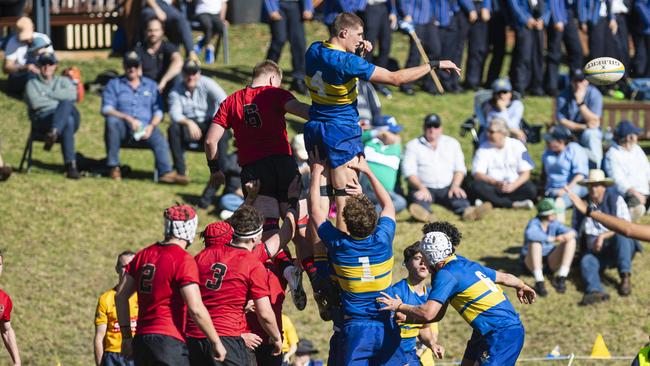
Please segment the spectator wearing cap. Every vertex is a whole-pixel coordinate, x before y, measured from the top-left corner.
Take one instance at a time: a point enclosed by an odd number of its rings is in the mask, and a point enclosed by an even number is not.
[[[198,57],[193,48],[193,39],[191,27],[189,21],[183,13],[177,8],[173,4],[172,0],[145,0],[143,5],[147,5],[142,10],[141,17],[147,24],[147,29],[152,19],[158,19],[159,23],[167,30],[167,35],[171,42],[177,47],[182,44],[189,59],[197,60]],[[150,37],[148,29],[146,33],[146,38]],[[180,72],[180,64],[178,70]]]
[[[565,223],[565,208],[571,206],[571,202],[563,191],[564,186],[582,198],[587,193],[585,188],[577,184],[587,176],[588,172],[588,159],[584,149],[578,144],[572,141],[572,134],[569,129],[561,125],[554,125],[544,137],[546,144],[546,148],[542,156],[544,189],[544,197],[556,198],[556,205],[560,211],[557,217],[560,222]]]
[[[389,194],[393,202],[396,213],[405,209],[407,204],[406,199],[395,191],[398,181],[398,174],[401,161],[402,150],[400,133],[403,129],[403,126],[398,124],[394,117],[386,115],[382,119],[380,125],[373,128],[366,128],[362,134],[361,139],[364,144],[364,153],[368,164],[371,170]],[[381,212],[381,207],[367,176],[361,175],[360,180],[363,190],[371,201],[375,204],[377,212]]]
[[[630,221],[630,214],[624,199],[615,188],[607,188],[614,184],[613,179],[607,178],[601,169],[591,169],[587,178],[579,183],[586,186],[589,190],[587,201],[588,208],[586,214],[575,212],[573,218],[573,227],[578,233],[579,239],[585,243],[586,249],[580,262],[582,278],[585,284],[585,294],[580,305],[587,305],[608,300],[609,296],[604,290],[601,283],[600,275],[606,268],[617,267],[621,281],[618,286],[618,291],[621,296],[628,296],[631,292],[631,281],[632,259],[636,251],[641,249],[638,241],[609,230],[589,216],[590,212],[597,210],[609,215],[615,216],[626,221]]]
[[[526,227],[524,235],[524,244],[521,250],[521,261],[525,268],[532,273],[535,279],[535,290],[540,297],[548,294],[544,282],[544,272],[553,274],[551,283],[558,293],[564,293],[566,289],[566,281],[576,249],[576,232],[555,219],[558,210],[553,199],[545,197],[537,206],[537,216],[529,221]]]
[[[558,123],[568,128],[577,138],[580,145],[586,148],[589,160],[589,167],[600,167],[603,155],[602,144],[602,132],[600,128],[603,104],[602,95],[598,89],[590,84],[581,69],[573,69],[570,74],[570,83],[565,90],[560,93],[557,98],[557,113],[556,118]]]
[[[489,123],[487,131],[487,140],[480,145],[474,156],[472,164],[472,172],[474,179],[470,186],[471,193],[481,200],[491,202],[494,207],[532,209],[534,200],[537,194],[536,186],[530,179],[534,163],[531,158],[526,147],[521,141],[507,136],[509,132],[506,122],[502,119],[496,118]]]
[[[407,143],[402,164],[402,171],[409,184],[409,211],[414,219],[423,222],[434,221],[430,205],[434,203],[439,204],[462,216],[463,220],[477,220],[484,216],[491,208],[491,204],[487,202],[478,207],[471,206],[466,193],[461,186],[466,173],[464,157],[460,144],[457,140],[447,135],[444,135],[440,117],[436,114],[431,114],[425,117],[423,125],[423,135]]]
[[[16,28],[17,32],[8,39],[4,51],[4,57],[3,70],[8,76],[7,88],[9,93],[21,95],[24,91],[26,85],[29,80],[40,73],[40,69],[36,64],[36,59],[33,52],[28,51],[34,44],[39,45],[45,44],[45,50],[49,53],[55,53],[49,38],[46,34],[39,33],[34,31],[34,25],[31,19],[25,16],[18,19],[16,23]]]
[[[513,98],[512,87],[510,80],[506,78],[499,78],[492,83],[492,98],[483,105],[482,109],[486,124],[483,128],[479,137],[480,142],[484,142],[487,138],[486,130],[488,124],[495,118],[499,118],[507,122],[508,136],[513,137],[523,142],[526,142],[526,136],[521,128],[521,124],[524,112],[524,104],[519,100]]]
[[[161,182],[187,184],[186,177],[177,175],[172,169],[169,159],[169,146],[158,126],[162,121],[163,115],[161,98],[155,81],[141,75],[141,62],[137,53],[132,51],[126,54],[123,61],[125,75],[111,80],[107,84],[103,93],[101,112],[106,117],[105,140],[107,155],[107,163],[110,177],[115,180],[121,180],[119,152],[122,143],[133,141],[144,141],[152,150],[154,154],[157,173]]]
[[[312,359],[312,356],[318,354],[319,350],[315,348],[313,344],[310,340],[306,339],[301,339],[298,343],[298,345],[292,365],[293,366],[321,366],[323,365],[322,361]]]
[[[643,131],[629,121],[624,120],[617,125],[614,132],[616,140],[616,144],[609,148],[605,156],[604,165],[605,170],[608,176],[614,179],[615,185],[619,192],[624,198],[629,208],[633,221],[638,222],[645,213],[648,203],[648,197],[650,194],[650,164],[643,150],[638,144],[638,135]]]
[[[209,128],[211,120],[222,101],[227,97],[223,89],[213,80],[202,75],[199,63],[189,59],[184,65],[182,71],[182,81],[174,86],[169,94],[168,101],[171,124],[168,130],[168,138],[175,169],[179,176],[189,180],[186,175],[185,154],[185,146],[190,143],[202,146],[205,134]]]
[[[80,115],[74,104],[77,98],[77,88],[69,78],[55,75],[58,61],[53,53],[43,53],[37,60],[39,71],[38,76],[28,81],[25,90],[25,100],[28,106],[28,113],[34,130],[41,133],[46,134],[44,149],[49,151],[56,141],[61,141],[66,177],[79,180],[80,176],[76,165],[75,134],[80,124]]]
[[[158,85],[158,89],[159,93],[166,95],[175,83],[177,77],[181,72],[183,65],[183,60],[177,46],[163,39],[165,35],[162,21],[157,18],[152,18],[146,22],[146,33],[145,42],[137,44],[134,50],[138,55],[140,59],[142,70],[142,75],[156,81]]]

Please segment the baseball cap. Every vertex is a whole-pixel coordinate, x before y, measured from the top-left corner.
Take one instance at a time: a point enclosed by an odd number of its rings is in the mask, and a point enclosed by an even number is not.
[[[620,122],[619,122],[614,131],[615,135],[620,138],[626,137],[627,136],[631,134],[636,134],[636,135],[640,134],[643,130],[641,128],[637,127],[631,122],[628,120],[624,120]]]
[[[303,339],[298,342],[298,344],[297,349],[295,353],[297,355],[308,355],[315,354],[319,352],[318,349],[316,349],[311,341],[307,339]]]
[[[578,68],[574,69],[573,68],[570,72],[570,80],[573,81],[581,81],[586,79],[584,78],[586,78],[582,69]]]
[[[140,66],[141,61],[139,56],[137,52],[133,51],[129,51],[124,55],[123,62],[125,66],[130,67],[135,67]]]
[[[182,70],[184,74],[192,75],[197,73],[197,72],[201,71],[201,67],[199,62],[194,60],[189,60],[185,61]]]
[[[420,250],[426,258],[428,263],[432,266],[444,260],[453,254],[453,248],[450,239],[445,233],[438,231],[434,231],[426,234],[420,242]]]
[[[374,125],[375,128],[383,129],[387,129],[392,133],[396,134],[402,131],[404,127],[402,125],[398,124],[394,116],[388,115],[383,115],[380,123]]]
[[[26,42],[32,40],[34,32],[34,22],[28,17],[24,16],[19,18],[16,23],[17,37],[20,42]]]
[[[551,198],[546,198],[544,199],[538,203],[537,208],[537,216],[545,217],[559,212],[559,211],[555,204],[555,200]]]
[[[58,61],[53,53],[44,53],[42,54],[37,58],[36,63],[38,66],[49,65],[53,65],[58,63]]]
[[[544,135],[544,141],[556,140],[560,140],[567,141],[572,137],[572,132],[566,127],[562,125],[554,125],[549,129],[547,134]]]
[[[424,118],[424,120],[423,124],[425,128],[429,128],[431,127],[438,128],[440,127],[442,122],[440,118],[437,114],[433,113],[428,115]]]
[[[298,134],[293,137],[293,138],[291,142],[291,147],[293,152],[296,156],[302,160],[307,160],[308,158],[308,153],[305,147],[304,135],[302,134]]]
[[[510,80],[507,78],[498,78],[493,82],[491,87],[493,91],[493,92],[497,93],[502,92],[511,92],[512,90],[512,86]]]

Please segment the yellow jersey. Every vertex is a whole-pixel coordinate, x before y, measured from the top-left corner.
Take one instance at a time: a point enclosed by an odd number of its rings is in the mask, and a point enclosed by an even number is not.
[[[296,329],[293,323],[289,317],[282,313],[282,333],[283,338],[282,353],[287,353],[292,345],[297,345],[299,341],[299,337],[298,337]]]
[[[117,353],[121,352],[121,334],[117,316],[117,312],[115,302],[116,289],[111,289],[102,294],[99,298],[95,315],[95,326],[106,324],[107,326],[106,334],[104,338],[104,352],[112,352]],[[134,293],[129,300],[131,320],[131,326],[132,334],[135,335],[137,323],[138,308],[137,293]]]

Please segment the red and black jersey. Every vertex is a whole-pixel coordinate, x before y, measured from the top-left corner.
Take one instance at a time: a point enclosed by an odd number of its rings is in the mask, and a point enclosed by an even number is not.
[[[183,333],[185,324],[185,304],[180,291],[182,287],[192,283],[199,283],[199,277],[196,263],[190,254],[177,245],[156,243],[137,253],[126,269],[127,273],[136,280],[139,310],[138,317],[138,324],[136,334],[160,334],[170,336],[184,341]]]
[[[7,293],[0,289],[0,322],[9,322],[11,317],[11,312],[13,308],[13,304],[11,298]]]
[[[270,295],[266,269],[255,255],[246,249],[235,247],[229,244],[208,247],[200,252],[195,258],[198,266],[202,299],[210,314],[214,325],[220,336],[239,336],[246,331],[246,320],[244,309],[248,300],[256,300]],[[189,316],[185,336],[196,338],[206,337]]]
[[[290,144],[287,137],[285,114],[285,103],[296,98],[291,93],[283,89],[270,86],[258,87],[254,88],[247,86],[246,88],[238,91],[227,97],[221,104],[213,119],[213,123],[219,124],[226,129],[232,128],[234,132],[235,144],[238,150],[238,157],[240,166],[244,166],[253,162],[272,155],[292,155]]]

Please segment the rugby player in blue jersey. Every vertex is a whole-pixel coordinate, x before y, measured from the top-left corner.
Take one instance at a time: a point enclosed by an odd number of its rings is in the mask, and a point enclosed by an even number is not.
[[[405,304],[399,297],[384,293],[376,300],[384,305],[383,311],[396,311],[406,316],[406,323],[428,323],[442,319],[450,303],[474,330],[463,357],[462,365],[493,365],[503,366],[514,365],[523,347],[525,331],[517,313],[503,291],[497,284],[503,285],[517,289],[518,300],[525,304],[532,304],[536,298],[536,292],[515,276],[488,268],[455,254],[450,238],[444,232],[434,231],[426,234],[421,242],[421,250],[428,262],[432,275],[432,288],[426,303],[416,306]]]

